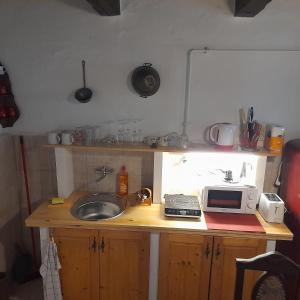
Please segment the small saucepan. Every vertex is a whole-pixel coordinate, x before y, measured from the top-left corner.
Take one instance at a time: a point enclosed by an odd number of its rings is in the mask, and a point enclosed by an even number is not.
[[[78,101],[82,103],[86,103],[89,102],[92,97],[93,93],[92,90],[86,87],[86,77],[85,66],[85,62],[83,59],[82,64],[82,69],[83,83],[83,87],[79,89],[75,92],[75,97]]]
[[[146,63],[142,66],[138,67],[133,71],[131,79],[132,85],[134,89],[141,97],[146,98],[155,94],[158,90],[160,86],[160,77],[157,71],[153,68],[151,63]]]

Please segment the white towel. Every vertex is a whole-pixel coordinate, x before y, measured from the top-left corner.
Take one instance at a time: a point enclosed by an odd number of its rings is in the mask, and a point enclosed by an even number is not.
[[[61,265],[58,256],[57,251],[57,247],[54,240],[50,240],[46,248],[45,254],[43,260],[43,262],[40,268],[40,273],[43,278],[43,282],[44,296],[45,300],[63,300],[62,295],[60,282],[59,275],[59,269],[61,269]]]

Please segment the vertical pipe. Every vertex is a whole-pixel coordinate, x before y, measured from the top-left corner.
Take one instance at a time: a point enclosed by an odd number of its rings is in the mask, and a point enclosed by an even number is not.
[[[191,54],[193,50],[189,50],[187,56],[187,61],[186,78],[185,97],[184,110],[183,129],[182,135],[187,135],[187,131],[186,133],[187,127],[188,117],[189,105],[190,87],[190,81],[191,73],[190,68],[191,58]]]
[[[192,49],[188,51],[187,58],[186,80],[185,94],[184,113],[183,126],[183,130],[182,135],[186,135],[187,136],[188,115],[189,111],[189,107],[190,89],[191,69],[191,56],[193,51],[195,51],[195,49]],[[205,52],[203,53],[207,53],[208,49],[207,47],[204,47],[203,51]]]
[[[159,262],[159,242],[160,234],[158,233],[151,233],[150,236],[150,258],[149,279],[149,300],[155,300],[157,299],[158,287],[158,282]]]

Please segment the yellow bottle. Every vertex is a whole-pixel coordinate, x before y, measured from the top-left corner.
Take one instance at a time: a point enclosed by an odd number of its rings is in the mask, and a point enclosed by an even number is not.
[[[120,196],[124,196],[128,195],[128,172],[126,171],[126,167],[123,165],[120,170],[119,174],[118,175],[118,193]]]

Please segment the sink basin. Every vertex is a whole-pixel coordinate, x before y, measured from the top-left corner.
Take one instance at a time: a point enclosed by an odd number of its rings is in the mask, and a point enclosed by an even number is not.
[[[95,221],[100,220],[111,219],[116,217],[120,215],[124,212],[126,204],[124,200],[116,194],[110,193],[99,193],[95,194],[91,194],[83,197],[76,201],[71,210],[71,214],[76,218],[83,220]]]

